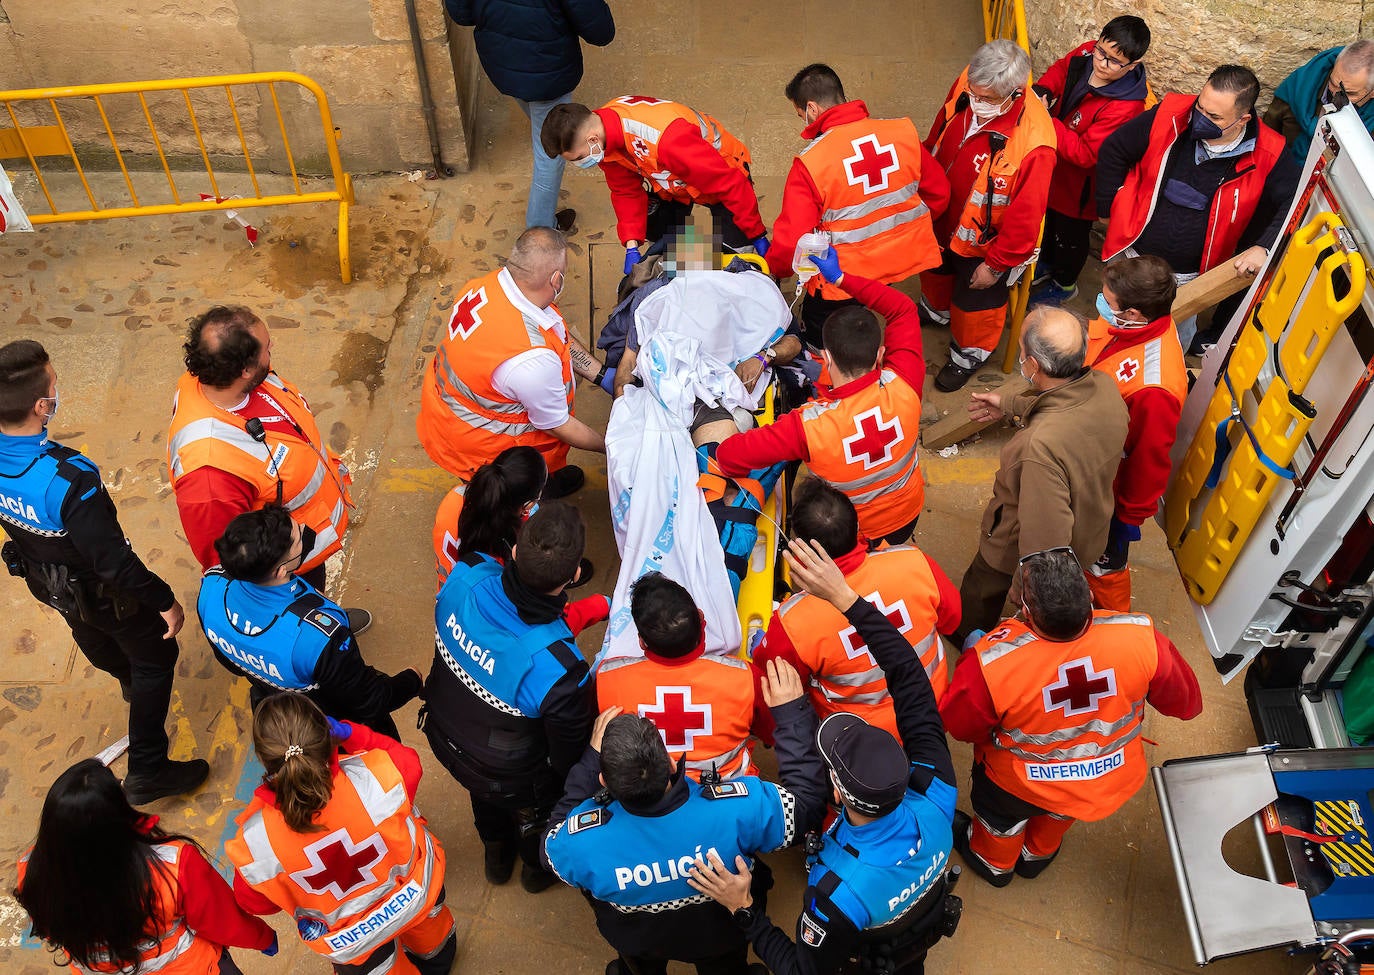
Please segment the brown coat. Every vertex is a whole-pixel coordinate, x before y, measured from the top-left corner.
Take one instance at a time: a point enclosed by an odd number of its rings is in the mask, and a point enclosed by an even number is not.
[[[1013,575],[1022,556],[1049,548],[1071,544],[1084,568],[1099,558],[1105,549],[1114,505],[1112,483],[1119,466],[1128,428],[1128,412],[1112,377],[1090,369],[1084,376],[1042,393],[1031,391],[1017,396],[1011,407],[1022,427],[1003,448],[990,502],[983,517],[979,552],[994,569]]]

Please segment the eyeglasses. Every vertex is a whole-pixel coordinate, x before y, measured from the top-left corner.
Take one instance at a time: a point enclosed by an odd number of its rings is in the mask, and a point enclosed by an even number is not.
[[[1357,92],[1353,92],[1346,87],[1343,80],[1339,80],[1332,76],[1328,76],[1326,87],[1328,96],[1333,97],[1338,93],[1344,93],[1351,102],[1357,104],[1361,103],[1370,95],[1374,88],[1367,87]]]
[[[1099,42],[1094,45],[1093,55],[1104,62],[1110,67],[1118,69],[1123,69],[1129,67],[1133,62],[1120,60],[1112,57],[1105,50]]]
[[[1018,567],[1025,566],[1029,561],[1038,557],[1047,556],[1055,554],[1067,554],[1071,556],[1077,561],[1076,554],[1071,546],[1058,546],[1029,553],[1018,560]]]

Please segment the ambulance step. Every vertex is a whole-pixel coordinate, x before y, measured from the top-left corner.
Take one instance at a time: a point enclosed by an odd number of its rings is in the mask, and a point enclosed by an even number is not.
[[[1299,695],[1296,688],[1263,688],[1256,686],[1255,672],[1253,668],[1246,675],[1246,694],[1258,742],[1267,743],[1278,742],[1283,748],[1310,748],[1315,745],[1298,699]]]

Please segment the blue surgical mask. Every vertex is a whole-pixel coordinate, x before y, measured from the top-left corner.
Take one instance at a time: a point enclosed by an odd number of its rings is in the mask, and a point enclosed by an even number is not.
[[[1211,140],[1220,138],[1225,130],[1195,108],[1193,109],[1191,123],[1191,133],[1196,140]]]
[[[1117,327],[1118,323],[1117,314],[1109,305],[1103,293],[1099,293],[1096,299],[1096,308],[1101,317],[1112,327]]]
[[[589,154],[581,159],[575,161],[575,165],[583,169],[589,169],[600,164],[604,158],[604,148],[598,143],[588,140],[589,150]]]

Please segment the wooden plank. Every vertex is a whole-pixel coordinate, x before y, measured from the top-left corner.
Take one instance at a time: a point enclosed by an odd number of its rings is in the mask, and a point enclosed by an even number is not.
[[[939,450],[967,439],[1001,420],[985,421],[972,419],[966,409],[966,404],[961,404],[955,411],[925,429],[922,436],[923,445],[928,450]],[[1005,404],[1014,396],[1026,389],[1028,383],[1017,374],[1013,375],[994,391],[1001,395]]]

